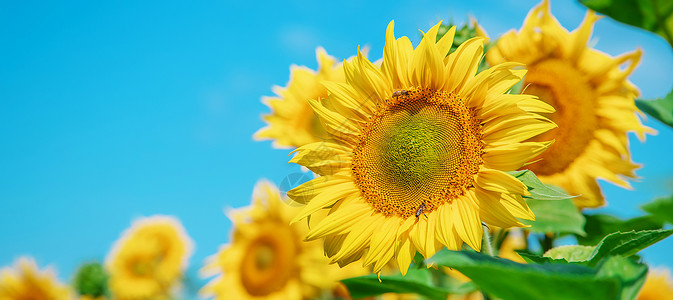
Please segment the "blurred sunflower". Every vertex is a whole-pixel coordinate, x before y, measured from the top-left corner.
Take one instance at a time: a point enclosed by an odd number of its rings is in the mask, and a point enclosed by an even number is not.
[[[287,192],[293,200],[306,205],[293,222],[329,208],[329,215],[312,227],[307,236],[308,241],[325,237],[325,250],[332,260],[343,265],[363,257],[365,265],[374,264],[374,271],[379,273],[384,265],[395,258],[404,275],[417,249],[426,259],[445,246],[450,249],[460,249],[464,241],[475,250],[481,250],[482,221],[501,227],[524,226],[518,219],[535,219],[522,196],[528,192],[524,184],[505,172],[517,169],[548,147],[551,142],[523,142],[556,126],[535,112],[551,113],[554,108],[530,96],[505,93],[526,74],[519,63],[505,63],[476,74],[483,52],[483,38],[470,38],[447,56],[455,33],[455,26],[435,43],[440,23],[430,29],[415,50],[407,36],[395,40],[392,21],[388,27],[381,68],[376,67],[360,53],[351,63],[343,62],[347,83],[324,82],[329,94],[327,107],[318,101],[309,101],[332,140],[299,147],[291,161],[304,166],[321,176]]]
[[[70,299],[72,294],[69,288],[58,281],[54,272],[49,268],[42,271],[38,269],[34,260],[29,257],[21,257],[16,261],[13,269],[8,267],[4,268],[0,271],[0,299],[5,300],[36,299],[34,300],[57,300]]]
[[[115,299],[168,299],[173,289],[177,288],[192,251],[192,243],[178,219],[167,216],[152,216],[135,221],[131,226],[116,243],[106,260],[106,268],[110,275],[109,282],[109,287]]]
[[[640,60],[642,51],[638,50],[614,58],[587,46],[595,22],[599,19],[593,12],[589,10],[581,26],[571,33],[563,28],[551,14],[548,1],[543,1],[540,5],[531,10],[519,32],[511,31],[503,35],[487,54],[487,59],[490,64],[505,62],[518,62],[526,64],[528,71],[523,85],[525,93],[535,95],[555,108],[556,112],[545,115],[558,124],[558,128],[547,132],[533,140],[546,140],[555,139],[555,143],[539,157],[539,161],[525,167],[536,173],[543,182],[563,187],[568,193],[580,196],[574,199],[578,207],[595,207],[603,205],[605,200],[595,179],[600,178],[625,188],[631,188],[627,179],[636,177],[633,171],[639,167],[631,161],[628,147],[627,132],[634,131],[642,141],[646,133],[655,133],[652,129],[643,126],[638,117],[634,99],[639,93],[635,86],[626,79],[632,72]]]
[[[320,83],[325,80],[343,82],[344,78],[342,67],[333,57],[329,56],[323,48],[317,48],[316,53],[318,64],[318,72],[314,71],[306,67],[293,65],[290,70],[290,80],[286,88],[275,86],[273,91],[278,97],[267,97],[262,100],[272,109],[272,113],[262,117],[268,125],[255,133],[254,138],[260,140],[272,139],[276,147],[294,148],[325,139],[327,135],[308,103],[308,99],[325,99],[328,91]]]
[[[219,275],[200,290],[203,296],[213,296],[218,299],[304,299],[316,296],[321,292],[337,291],[338,280],[349,277],[363,275],[366,270],[359,268],[349,268],[341,269],[333,265],[329,265],[329,260],[325,257],[319,242],[305,242],[301,239],[307,232],[307,223],[290,225],[289,222],[299,209],[288,205],[282,200],[278,190],[274,185],[266,181],[260,181],[255,188],[251,206],[231,212],[229,216],[234,226],[231,243],[222,247],[218,253],[208,259],[206,266],[201,270],[204,277]]]
[[[648,272],[646,280],[637,297],[637,300],[673,300],[673,282],[671,279],[670,271],[667,269],[653,269]]]

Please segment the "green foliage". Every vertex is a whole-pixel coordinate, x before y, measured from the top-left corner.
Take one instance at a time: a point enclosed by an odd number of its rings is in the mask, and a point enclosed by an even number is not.
[[[461,27],[456,26],[456,30],[451,48],[449,52],[450,53],[454,52],[460,45],[469,39],[473,38],[478,36],[477,32],[476,27],[466,24]],[[450,23],[446,25],[440,25],[437,36],[437,42],[448,32],[448,30],[452,27],[456,25],[454,24]],[[485,59],[479,62],[478,72],[481,72],[489,67]],[[484,53],[494,44],[492,43],[487,43],[484,48]]]
[[[660,229],[658,230],[648,230],[624,232],[616,232],[607,236],[595,246],[588,246],[576,245],[556,247],[546,252],[543,257],[522,251],[518,253],[528,262],[542,264],[549,263],[565,263],[570,262],[577,263],[589,266],[595,266],[608,257],[615,256],[629,257],[673,234],[673,229],[666,230]]]
[[[79,295],[87,295],[95,297],[105,296],[109,294],[108,285],[108,275],[100,263],[95,262],[82,265],[77,272],[74,279],[74,285],[75,289]]]
[[[586,235],[584,236],[577,236],[578,243],[581,245],[597,245],[603,238],[612,233],[619,231],[623,231],[624,232],[634,230],[638,231],[643,230],[652,230],[662,228],[662,222],[657,221],[654,217],[650,215],[638,217],[626,220],[622,220],[614,216],[603,214],[596,214],[594,215],[585,215],[586,221],[585,229]]]
[[[580,0],[580,2],[589,8],[598,12],[606,15],[618,21],[650,31],[655,33],[667,40],[673,46],[673,39],[671,35],[673,31],[673,1],[665,0]]]
[[[508,299],[627,299],[640,288],[647,272],[647,266],[622,257],[610,257],[604,260],[596,267],[591,267],[578,264],[566,263],[522,264],[473,252],[443,250],[427,261],[456,269],[470,278],[478,287],[491,296],[507,300]]]
[[[592,255],[588,260],[589,265],[595,265],[602,259],[608,256],[613,256],[617,255],[622,256],[630,256],[635,254],[641,250],[658,242],[673,234],[673,229],[666,230],[662,229],[657,230],[650,230],[623,232],[616,232],[605,237],[596,247]]]
[[[667,125],[673,127],[673,90],[669,94],[664,97],[653,100],[648,100],[636,99],[636,105],[639,109],[658,120]]]
[[[659,198],[640,207],[651,215],[650,217],[659,222],[673,224],[673,196],[670,196],[666,198]]]
[[[563,259],[568,262],[572,262],[585,261],[590,259],[596,247],[594,246],[569,245],[567,246],[562,246],[553,248],[546,252],[543,256],[548,257],[554,260]]]
[[[528,170],[509,172],[527,186],[531,195],[525,197],[528,204],[536,217],[535,221],[522,220],[523,223],[532,227],[526,228],[532,232],[545,233],[549,232],[560,233],[573,233],[579,235],[585,235],[584,228],[585,221],[584,217],[578,210],[571,200],[574,197],[567,194],[559,188],[543,184],[535,175],[534,173]]]
[[[560,188],[542,183],[532,171],[528,170],[523,170],[521,171],[513,171],[508,173],[518,179],[528,187],[528,189],[531,194],[530,196],[524,196],[530,199],[541,200],[558,200],[571,199],[576,196],[571,196],[566,193]]]
[[[474,290],[472,283],[463,284],[459,284],[454,281],[437,285],[434,282],[431,269],[421,268],[411,268],[405,277],[400,274],[389,276],[380,276],[381,282],[375,274],[341,280],[348,289],[353,298],[371,297],[385,293],[415,293],[428,298],[442,300],[446,299],[449,294],[463,294]]]

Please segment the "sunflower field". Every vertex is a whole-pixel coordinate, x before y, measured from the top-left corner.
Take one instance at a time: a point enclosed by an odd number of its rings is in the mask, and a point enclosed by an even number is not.
[[[7,135],[3,144],[17,156],[37,150],[18,148],[34,127],[42,133],[69,123],[67,111],[99,107],[103,113],[87,111],[90,121],[70,127],[90,131],[87,140],[112,139],[93,147],[82,141],[51,148],[38,143],[35,148],[50,154],[25,177],[21,177],[33,164],[4,162],[9,166],[0,189],[3,258],[0,273],[0,300],[319,299],[673,299],[672,252],[669,236],[673,234],[673,159],[670,140],[649,145],[648,141],[656,137],[673,138],[673,93],[670,89],[673,46],[673,0],[581,0],[575,4],[584,14],[578,25],[568,28],[565,11],[557,15],[550,0],[543,0],[517,15],[503,11],[499,20],[470,16],[456,23],[447,1],[417,33],[395,26],[417,22],[418,11],[387,15],[385,24],[376,19],[375,36],[352,45],[346,37],[326,44],[340,46],[336,53],[288,27],[284,39],[290,50],[279,50],[263,33],[243,28],[243,39],[222,37],[225,60],[202,67],[232,69],[231,86],[208,103],[211,110],[220,112],[221,123],[196,135],[208,146],[216,140],[248,140],[253,146],[231,143],[222,144],[227,150],[201,160],[177,139],[182,129],[169,124],[193,116],[188,109],[152,99],[151,93],[141,95],[139,111],[87,104],[59,110],[55,120],[42,123],[15,113],[21,99],[10,92],[18,86],[23,63],[6,60],[7,87],[0,86]],[[62,95],[45,92],[44,98],[73,97],[88,90],[91,77],[134,78],[133,58],[158,39],[130,28],[113,28],[121,31],[138,46],[115,49],[119,75],[89,73],[75,82],[81,89]],[[292,65],[281,70],[289,80],[285,85],[262,86],[268,94],[245,94],[255,99],[254,110],[244,110],[239,89],[265,82],[262,74],[275,72],[274,53],[301,48],[302,61],[317,67]],[[175,60],[168,49],[143,56],[157,61],[149,74],[180,80],[155,83],[168,93],[180,93],[196,68]],[[81,185],[108,192],[86,194],[87,199],[60,202],[74,185],[58,176],[44,177],[44,171],[63,159],[66,170],[82,170],[77,161],[88,156],[107,163],[88,166]],[[603,23],[640,34],[641,40],[619,36],[612,38],[624,51],[613,55],[600,48]],[[343,19],[324,4],[316,20],[327,28],[342,26],[359,39],[360,21]],[[1,32],[13,52],[22,52],[32,63],[50,59],[51,52],[35,55],[20,46],[30,35],[11,35],[12,27]],[[207,50],[174,42],[212,36],[197,31],[177,29],[164,37],[178,49]],[[94,46],[80,46],[72,53],[93,69],[113,57],[83,53]],[[166,115],[165,123],[146,122],[155,129],[143,136],[130,120],[143,119],[152,114]],[[147,166],[172,179],[154,185],[152,176],[136,175],[136,166]],[[180,199],[179,207],[160,200],[143,204],[144,190],[168,199]],[[51,203],[31,202],[18,196],[42,190]],[[152,148],[131,163],[114,160],[119,152],[135,153]],[[124,136],[123,140],[95,126],[110,121]],[[48,90],[38,73],[31,73],[33,84],[26,91]],[[226,184],[216,198],[202,191],[210,185]],[[638,81],[669,85],[652,91],[633,83]],[[63,274],[49,258],[75,265]],[[274,23],[255,20],[261,31],[273,31]],[[183,20],[171,17],[177,27],[207,20]],[[519,24],[507,30],[488,28],[491,24]],[[137,93],[151,81],[138,77]],[[167,159],[162,153],[173,146],[179,151]],[[49,189],[42,182],[51,180],[63,189]],[[66,223],[77,233],[57,233]],[[642,39],[658,51],[653,53],[643,50]],[[107,14],[91,15],[91,25]],[[253,7],[226,12],[247,14]],[[645,79],[632,79],[642,68]],[[255,66],[236,62],[260,60]],[[78,24],[68,30],[87,30]],[[118,178],[116,182],[90,178]],[[116,112],[120,119],[105,119]],[[61,42],[44,38],[44,44]]]

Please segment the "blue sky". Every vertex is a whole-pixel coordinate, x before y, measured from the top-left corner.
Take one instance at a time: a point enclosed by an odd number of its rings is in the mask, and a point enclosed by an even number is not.
[[[164,213],[180,218],[197,246],[191,261],[192,270],[229,238],[230,223],[222,213],[223,209],[248,205],[255,182],[264,177],[278,184],[287,176],[301,171],[288,163],[288,150],[273,150],[269,142],[254,142],[250,136],[264,125],[259,116],[269,110],[260,101],[261,96],[270,96],[272,85],[286,85],[291,63],[316,68],[315,49],[319,45],[341,60],[354,54],[357,45],[370,45],[370,58],[380,58],[387,23],[395,18],[397,35],[407,35],[418,42],[418,29],[426,30],[440,19],[462,23],[471,12],[493,37],[520,26],[526,14],[536,1],[436,1],[337,2],[281,1],[260,2],[174,1],[155,2],[137,1],[118,2],[80,1],[32,3],[4,1],[0,12],[0,221],[0,265],[8,265],[21,254],[34,255],[40,265],[50,264],[59,269],[60,278],[67,280],[80,262],[104,257],[112,244],[134,218]],[[649,119],[646,124],[660,131],[643,144],[632,138],[633,159],[645,165],[633,192],[603,184],[610,206],[600,210],[624,217],[636,216],[639,204],[673,191],[673,161],[668,150],[673,144],[673,130]],[[602,51],[615,55],[641,47],[645,52],[642,62],[631,78],[646,99],[665,95],[671,88],[673,75],[671,50],[661,38],[604,18],[597,24],[592,43]],[[552,10],[566,28],[575,28],[582,20],[585,9],[572,1],[553,1]],[[673,267],[673,260],[667,252],[673,245],[671,238],[643,252],[649,263]]]

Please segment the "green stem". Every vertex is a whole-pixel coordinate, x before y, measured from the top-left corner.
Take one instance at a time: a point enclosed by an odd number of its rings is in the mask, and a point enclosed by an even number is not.
[[[552,233],[547,233],[541,241],[541,246],[543,250],[543,253],[545,253],[552,248],[553,248],[554,236],[554,234]]]
[[[493,248],[491,243],[490,234],[487,226],[483,224],[482,223],[483,232],[482,249],[490,256],[494,256]]]

